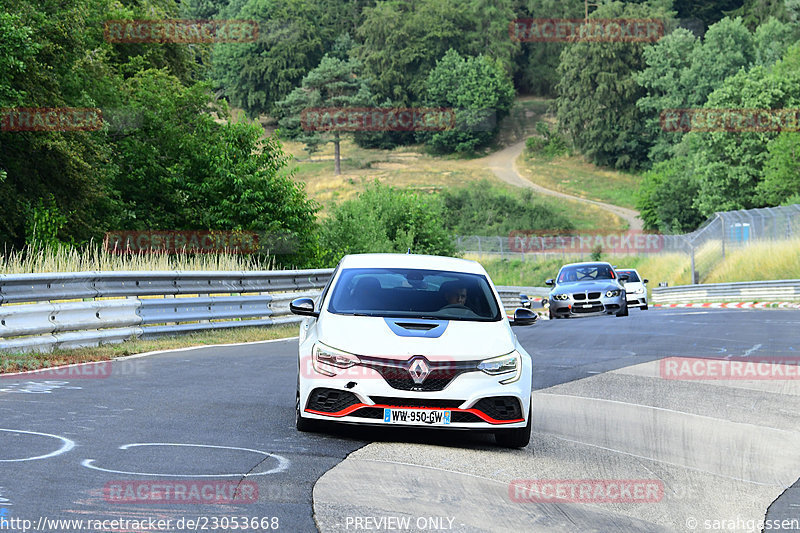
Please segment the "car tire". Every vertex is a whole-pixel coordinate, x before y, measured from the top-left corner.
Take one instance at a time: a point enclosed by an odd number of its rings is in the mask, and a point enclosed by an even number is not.
[[[648,304],[645,303],[641,308],[643,310],[648,310]]]
[[[618,317],[624,317],[629,315],[629,313],[627,303],[622,310],[615,315]]]
[[[296,393],[296,400],[295,419],[296,429],[301,432],[309,432],[314,431],[318,428],[318,424],[316,421],[310,420],[301,416],[300,407],[300,402],[299,381],[298,386]]]
[[[553,312],[552,309],[548,309],[548,315],[550,320],[552,320],[556,318],[556,317]]]
[[[529,412],[527,425],[523,428],[519,428],[499,430],[494,433],[496,444],[503,447],[510,448],[524,448],[528,446],[530,440],[532,425],[532,412],[529,408]]]

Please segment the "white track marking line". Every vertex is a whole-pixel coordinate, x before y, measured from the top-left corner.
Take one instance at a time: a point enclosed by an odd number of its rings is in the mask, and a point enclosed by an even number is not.
[[[135,447],[154,446],[194,447],[201,448],[223,449],[245,451],[259,454],[268,457],[272,457],[278,461],[278,466],[266,472],[250,473],[214,474],[165,474],[121,471],[102,468],[94,465],[94,459],[86,459],[81,463],[84,467],[109,473],[158,477],[212,478],[229,477],[244,477],[265,475],[282,472],[288,469],[291,463],[289,460],[282,456],[259,450],[239,447],[180,443],[133,443],[120,446],[119,449],[124,450]]]
[[[75,446],[75,442],[67,438],[56,435],[38,432],[21,430],[7,429],[0,429],[0,431],[14,433],[28,434],[48,437],[57,439],[63,442],[63,445],[59,449],[44,455],[19,459],[0,459],[0,462],[19,462],[36,460],[49,458],[57,456],[72,450]]]

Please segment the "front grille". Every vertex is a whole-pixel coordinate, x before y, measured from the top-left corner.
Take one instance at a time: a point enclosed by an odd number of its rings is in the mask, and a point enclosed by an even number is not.
[[[394,407],[423,408],[456,408],[463,403],[463,400],[435,399],[424,399],[400,398],[392,397],[372,396],[371,399],[377,404],[386,405]]]
[[[591,300],[595,300],[601,297],[601,292],[590,292],[588,293],[574,293],[572,296],[574,300],[578,301]]]
[[[477,370],[477,366],[480,361],[463,361],[459,362],[451,361],[440,362],[426,361],[430,369],[429,373],[422,383],[415,383],[408,369],[414,357],[406,361],[399,361],[372,357],[360,356],[363,366],[371,368],[380,374],[391,387],[398,390],[427,392],[440,391],[445,388],[460,374]]]
[[[473,413],[465,412],[455,411],[451,413],[451,423],[471,423],[484,422],[481,418]]]
[[[492,397],[482,399],[475,404],[473,408],[480,411],[497,420],[511,420],[523,418],[519,399],[509,396],[503,397]]]
[[[364,407],[357,410],[350,415],[352,416],[370,419],[383,419],[384,415],[384,411],[383,408],[371,407]]]
[[[357,397],[351,392],[325,388],[317,388],[312,391],[307,402],[306,409],[329,413],[334,413],[356,404],[360,403]]]

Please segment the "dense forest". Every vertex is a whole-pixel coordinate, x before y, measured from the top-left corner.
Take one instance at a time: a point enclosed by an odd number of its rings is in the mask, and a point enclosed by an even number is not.
[[[672,109],[800,110],[800,0],[695,0],[595,1],[589,12],[592,19],[658,19],[664,22],[664,36],[655,42],[608,42],[576,39],[568,42],[526,42],[510,38],[509,23],[520,18],[584,18],[585,2],[576,0],[5,0],[0,11],[0,107],[4,112],[0,142],[0,239],[8,250],[38,241],[75,246],[98,240],[109,230],[248,230],[292,236],[294,247],[284,263],[305,266],[328,264],[341,252],[360,249],[347,238],[367,239],[360,227],[383,233],[368,241],[386,250],[408,244],[434,253],[451,251],[445,223],[457,197],[409,200],[403,191],[370,189],[363,200],[381,206],[398,227],[388,230],[380,211],[341,206],[323,227],[317,220],[318,207],[289,174],[279,138],[300,139],[312,149],[339,136],[302,130],[298,116],[304,108],[346,106],[455,108],[461,127],[448,131],[357,132],[352,137],[360,146],[385,148],[416,143],[435,154],[469,154],[490,144],[518,94],[552,97],[559,131],[575,151],[595,164],[642,174],[638,203],[646,228],[666,232],[691,231],[713,211],[800,203],[800,135],[798,125],[757,131],[687,131],[664,128],[663,112]],[[247,20],[259,24],[254,39],[218,43],[120,42],[108,38],[107,21],[170,19]],[[13,131],[13,109],[70,108],[102,110],[101,126],[67,131]],[[267,137],[258,121],[231,119],[229,108],[242,108],[250,119],[267,114],[280,124],[277,134]]]

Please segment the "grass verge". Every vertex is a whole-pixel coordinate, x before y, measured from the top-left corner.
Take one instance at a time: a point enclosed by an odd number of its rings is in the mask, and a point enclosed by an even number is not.
[[[551,159],[541,158],[528,158],[524,155],[518,159],[518,167],[523,176],[535,183],[547,188],[583,198],[600,201],[614,205],[635,209],[635,196],[639,186],[640,176],[604,169],[588,163],[578,156],[564,156]]]
[[[173,337],[148,340],[136,339],[116,344],[106,344],[101,346],[63,350],[56,350],[50,353],[36,353],[0,354],[0,374],[45,368],[70,364],[111,360],[118,357],[154,351],[220,344],[231,344],[294,337],[298,335],[298,325],[282,325],[273,327],[256,327],[214,331]]]
[[[77,247],[63,246],[28,246],[21,250],[13,250],[0,257],[0,274],[66,272],[180,270],[197,271],[270,270],[274,267],[270,260],[263,260],[255,256],[236,254],[198,254],[194,255],[178,254],[118,254],[110,253],[100,246],[91,243],[86,246]]]

